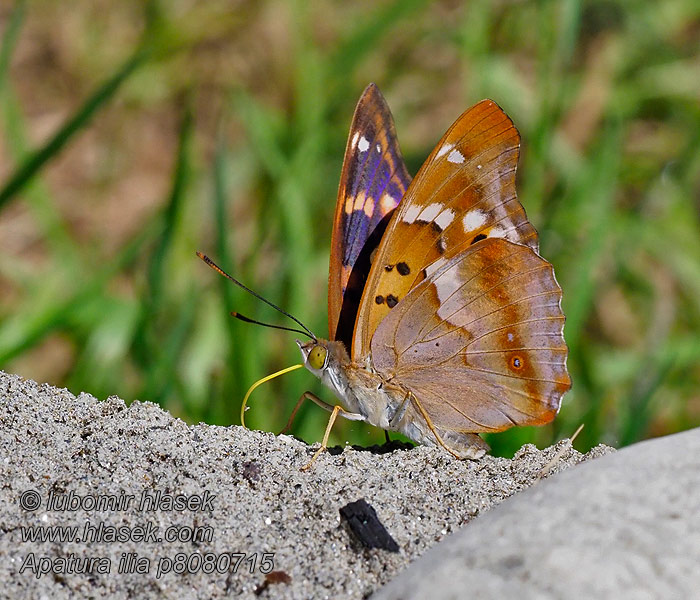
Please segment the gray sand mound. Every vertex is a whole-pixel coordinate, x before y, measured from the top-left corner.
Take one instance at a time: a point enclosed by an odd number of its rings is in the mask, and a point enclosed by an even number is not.
[[[472,600],[503,598],[536,599],[679,599],[700,598],[700,428],[635,444],[547,480],[511,498],[426,552],[395,579],[372,596],[370,600],[455,600],[468,597]]]
[[[565,441],[544,451],[525,445],[512,460],[488,456],[478,461],[457,461],[441,450],[423,447],[397,450],[382,454],[348,448],[337,454],[324,453],[308,473],[299,470],[310,458],[310,448],[294,438],[247,430],[240,427],[189,426],[152,403],[135,402],[128,407],[116,396],[101,402],[84,393],[75,398],[71,393],[0,372],[0,596],[11,598],[258,598],[366,598],[429,548],[508,497],[540,481],[540,473],[558,454],[550,474],[611,451],[601,446],[583,457]],[[340,519],[339,508],[362,497],[368,502],[399,547],[399,553],[364,548]]]

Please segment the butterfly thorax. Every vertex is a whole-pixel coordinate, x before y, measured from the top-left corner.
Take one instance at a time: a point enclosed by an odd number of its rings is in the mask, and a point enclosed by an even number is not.
[[[319,340],[304,344],[298,342],[307,369],[315,375],[334,393],[347,411],[361,415],[371,424],[389,430],[401,431],[402,420],[407,406],[408,390],[387,380],[375,371],[369,356],[359,363],[351,361],[344,344],[338,341]]]

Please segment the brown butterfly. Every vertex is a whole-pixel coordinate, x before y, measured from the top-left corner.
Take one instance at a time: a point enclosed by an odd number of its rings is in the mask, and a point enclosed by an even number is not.
[[[478,433],[500,431],[516,425],[539,425],[552,421],[571,382],[566,368],[567,350],[563,335],[562,293],[550,264],[538,255],[538,237],[516,195],[515,183],[520,137],[509,117],[491,100],[483,100],[462,114],[439,142],[412,182],[400,153],[391,112],[377,87],[370,83],[357,104],[347,142],[332,234],[328,302],[330,341],[311,336],[307,344],[297,340],[306,367],[334,392],[341,404],[331,405],[308,392],[303,395],[332,413],[321,447],[310,462],[324,449],[336,415],[401,433],[420,444],[440,445],[458,458],[479,458],[489,449]]]

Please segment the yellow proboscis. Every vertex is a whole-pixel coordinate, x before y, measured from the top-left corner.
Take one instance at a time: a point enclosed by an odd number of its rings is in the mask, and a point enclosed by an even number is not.
[[[246,427],[244,418],[247,402],[251,393],[260,385],[276,377],[300,368],[305,366],[302,364],[296,364],[264,377],[255,382],[248,390],[244,398],[241,408],[241,426]]]

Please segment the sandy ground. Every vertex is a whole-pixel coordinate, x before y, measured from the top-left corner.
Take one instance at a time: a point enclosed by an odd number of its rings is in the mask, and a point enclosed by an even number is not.
[[[135,402],[128,407],[116,396],[101,403],[87,393],[74,397],[71,393],[0,372],[0,596],[15,598],[338,598],[362,599],[372,594],[430,547],[508,497],[538,483],[546,466],[558,455],[548,477],[583,461],[612,451],[600,446],[584,456],[570,448],[568,439],[542,451],[525,445],[512,460],[488,456],[478,461],[457,461],[441,450],[421,447],[383,452],[347,448],[336,454],[324,453],[309,472],[300,471],[312,449],[293,438],[246,430],[240,427],[188,426],[152,403]],[[363,547],[339,516],[340,507],[364,497],[400,548],[398,553]]]

